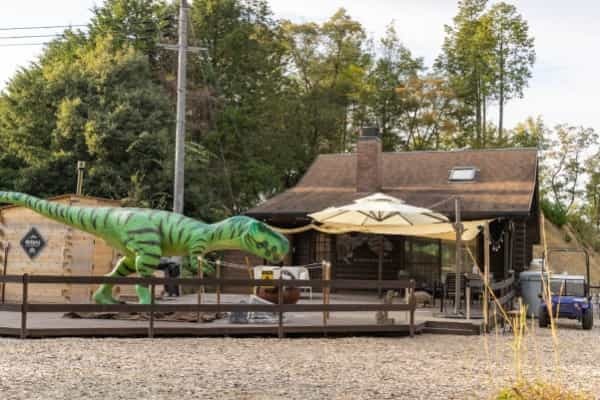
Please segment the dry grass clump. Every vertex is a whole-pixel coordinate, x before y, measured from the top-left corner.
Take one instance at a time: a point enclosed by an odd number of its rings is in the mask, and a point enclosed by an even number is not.
[[[533,319],[530,329],[527,325],[527,311],[520,298],[517,315],[509,316],[486,283],[486,288],[489,292],[490,296],[497,305],[501,316],[505,323],[509,325],[513,335],[512,347],[513,351],[513,359],[515,374],[515,383],[509,387],[501,390],[495,398],[497,400],[582,400],[595,399],[592,395],[570,390],[561,385],[560,372],[561,368],[558,331],[556,318],[560,310],[552,311],[552,295],[550,281],[552,273],[547,257],[545,231],[542,229],[542,241],[544,245],[544,264],[546,268],[546,275],[542,277],[542,293],[550,320],[550,329],[552,337],[554,360],[554,371],[558,373],[558,379],[552,379],[555,383],[550,383],[546,380],[540,378],[536,381],[529,381],[523,378],[523,361],[529,349],[524,345],[525,336],[529,333],[534,337],[534,347],[538,347],[535,341],[535,323]],[[563,293],[564,287],[561,287],[559,293]],[[496,313],[494,313],[494,321],[496,318]],[[559,303],[557,308],[561,307]]]
[[[559,385],[542,382],[521,382],[511,387],[503,389],[495,398],[497,400],[586,400],[593,399],[593,396],[568,390]]]

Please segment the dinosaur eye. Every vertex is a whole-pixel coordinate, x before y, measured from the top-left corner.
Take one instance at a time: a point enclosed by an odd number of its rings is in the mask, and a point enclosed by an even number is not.
[[[263,244],[262,242],[258,242],[256,245],[256,246],[258,249],[262,249],[263,248]]]

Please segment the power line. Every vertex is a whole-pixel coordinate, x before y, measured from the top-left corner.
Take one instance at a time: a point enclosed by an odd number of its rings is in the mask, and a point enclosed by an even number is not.
[[[0,47],[8,47],[31,46],[36,46],[47,45],[53,43],[49,41],[50,42],[44,42],[22,43],[0,43]],[[178,47],[177,45],[161,44],[157,44],[157,47],[162,48],[169,49],[173,49]],[[153,39],[155,38],[151,36],[139,36],[134,39],[140,40]],[[188,46],[188,51],[198,51],[205,50],[202,48],[194,47],[192,46]],[[64,35],[57,35],[53,37],[57,39],[65,39]]]
[[[52,42],[42,42],[40,43],[20,43],[0,44],[0,47],[9,47],[28,46],[38,46],[50,44]]]
[[[89,25],[85,24],[73,24],[71,25],[64,25],[44,26],[40,26],[18,27],[12,27],[0,28],[0,31],[21,30],[47,29],[69,28],[76,27],[85,27]]]
[[[150,34],[150,30],[140,35],[137,35],[133,32],[125,32],[121,30],[106,29],[101,29],[97,31],[105,34],[107,33],[119,36],[129,37],[133,34],[137,40],[141,40],[156,39],[155,35]],[[38,38],[49,38],[62,39],[66,38],[64,33],[55,33],[51,34],[23,35],[0,36],[0,40],[4,40]],[[88,25],[82,25],[63,25],[47,26],[0,28],[0,31],[36,29],[51,29],[60,28],[83,27],[88,27]],[[22,43],[0,43],[0,47],[38,46],[47,45],[53,43],[49,41],[44,42]],[[198,48],[188,47],[188,51],[196,51],[201,50]],[[169,48],[169,45],[164,45],[158,44],[159,47]],[[160,33],[160,29],[156,32]],[[151,22],[147,22],[143,24],[150,23]]]
[[[0,40],[5,39],[18,39],[39,38],[43,38],[52,37],[63,36],[63,34],[61,33],[57,33],[53,34],[33,35],[28,35],[8,36],[0,36]]]

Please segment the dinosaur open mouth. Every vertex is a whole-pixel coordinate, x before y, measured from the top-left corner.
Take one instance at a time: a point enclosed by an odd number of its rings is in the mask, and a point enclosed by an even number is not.
[[[272,253],[270,257],[270,261],[274,263],[280,262],[283,260],[284,256],[282,254]]]

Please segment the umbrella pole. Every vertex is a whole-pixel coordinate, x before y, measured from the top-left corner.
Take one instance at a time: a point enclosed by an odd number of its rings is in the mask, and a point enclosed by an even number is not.
[[[384,238],[382,234],[380,237],[379,257],[378,262],[378,296],[381,297],[382,295],[382,286],[381,288],[382,280],[383,258],[383,254]]]

